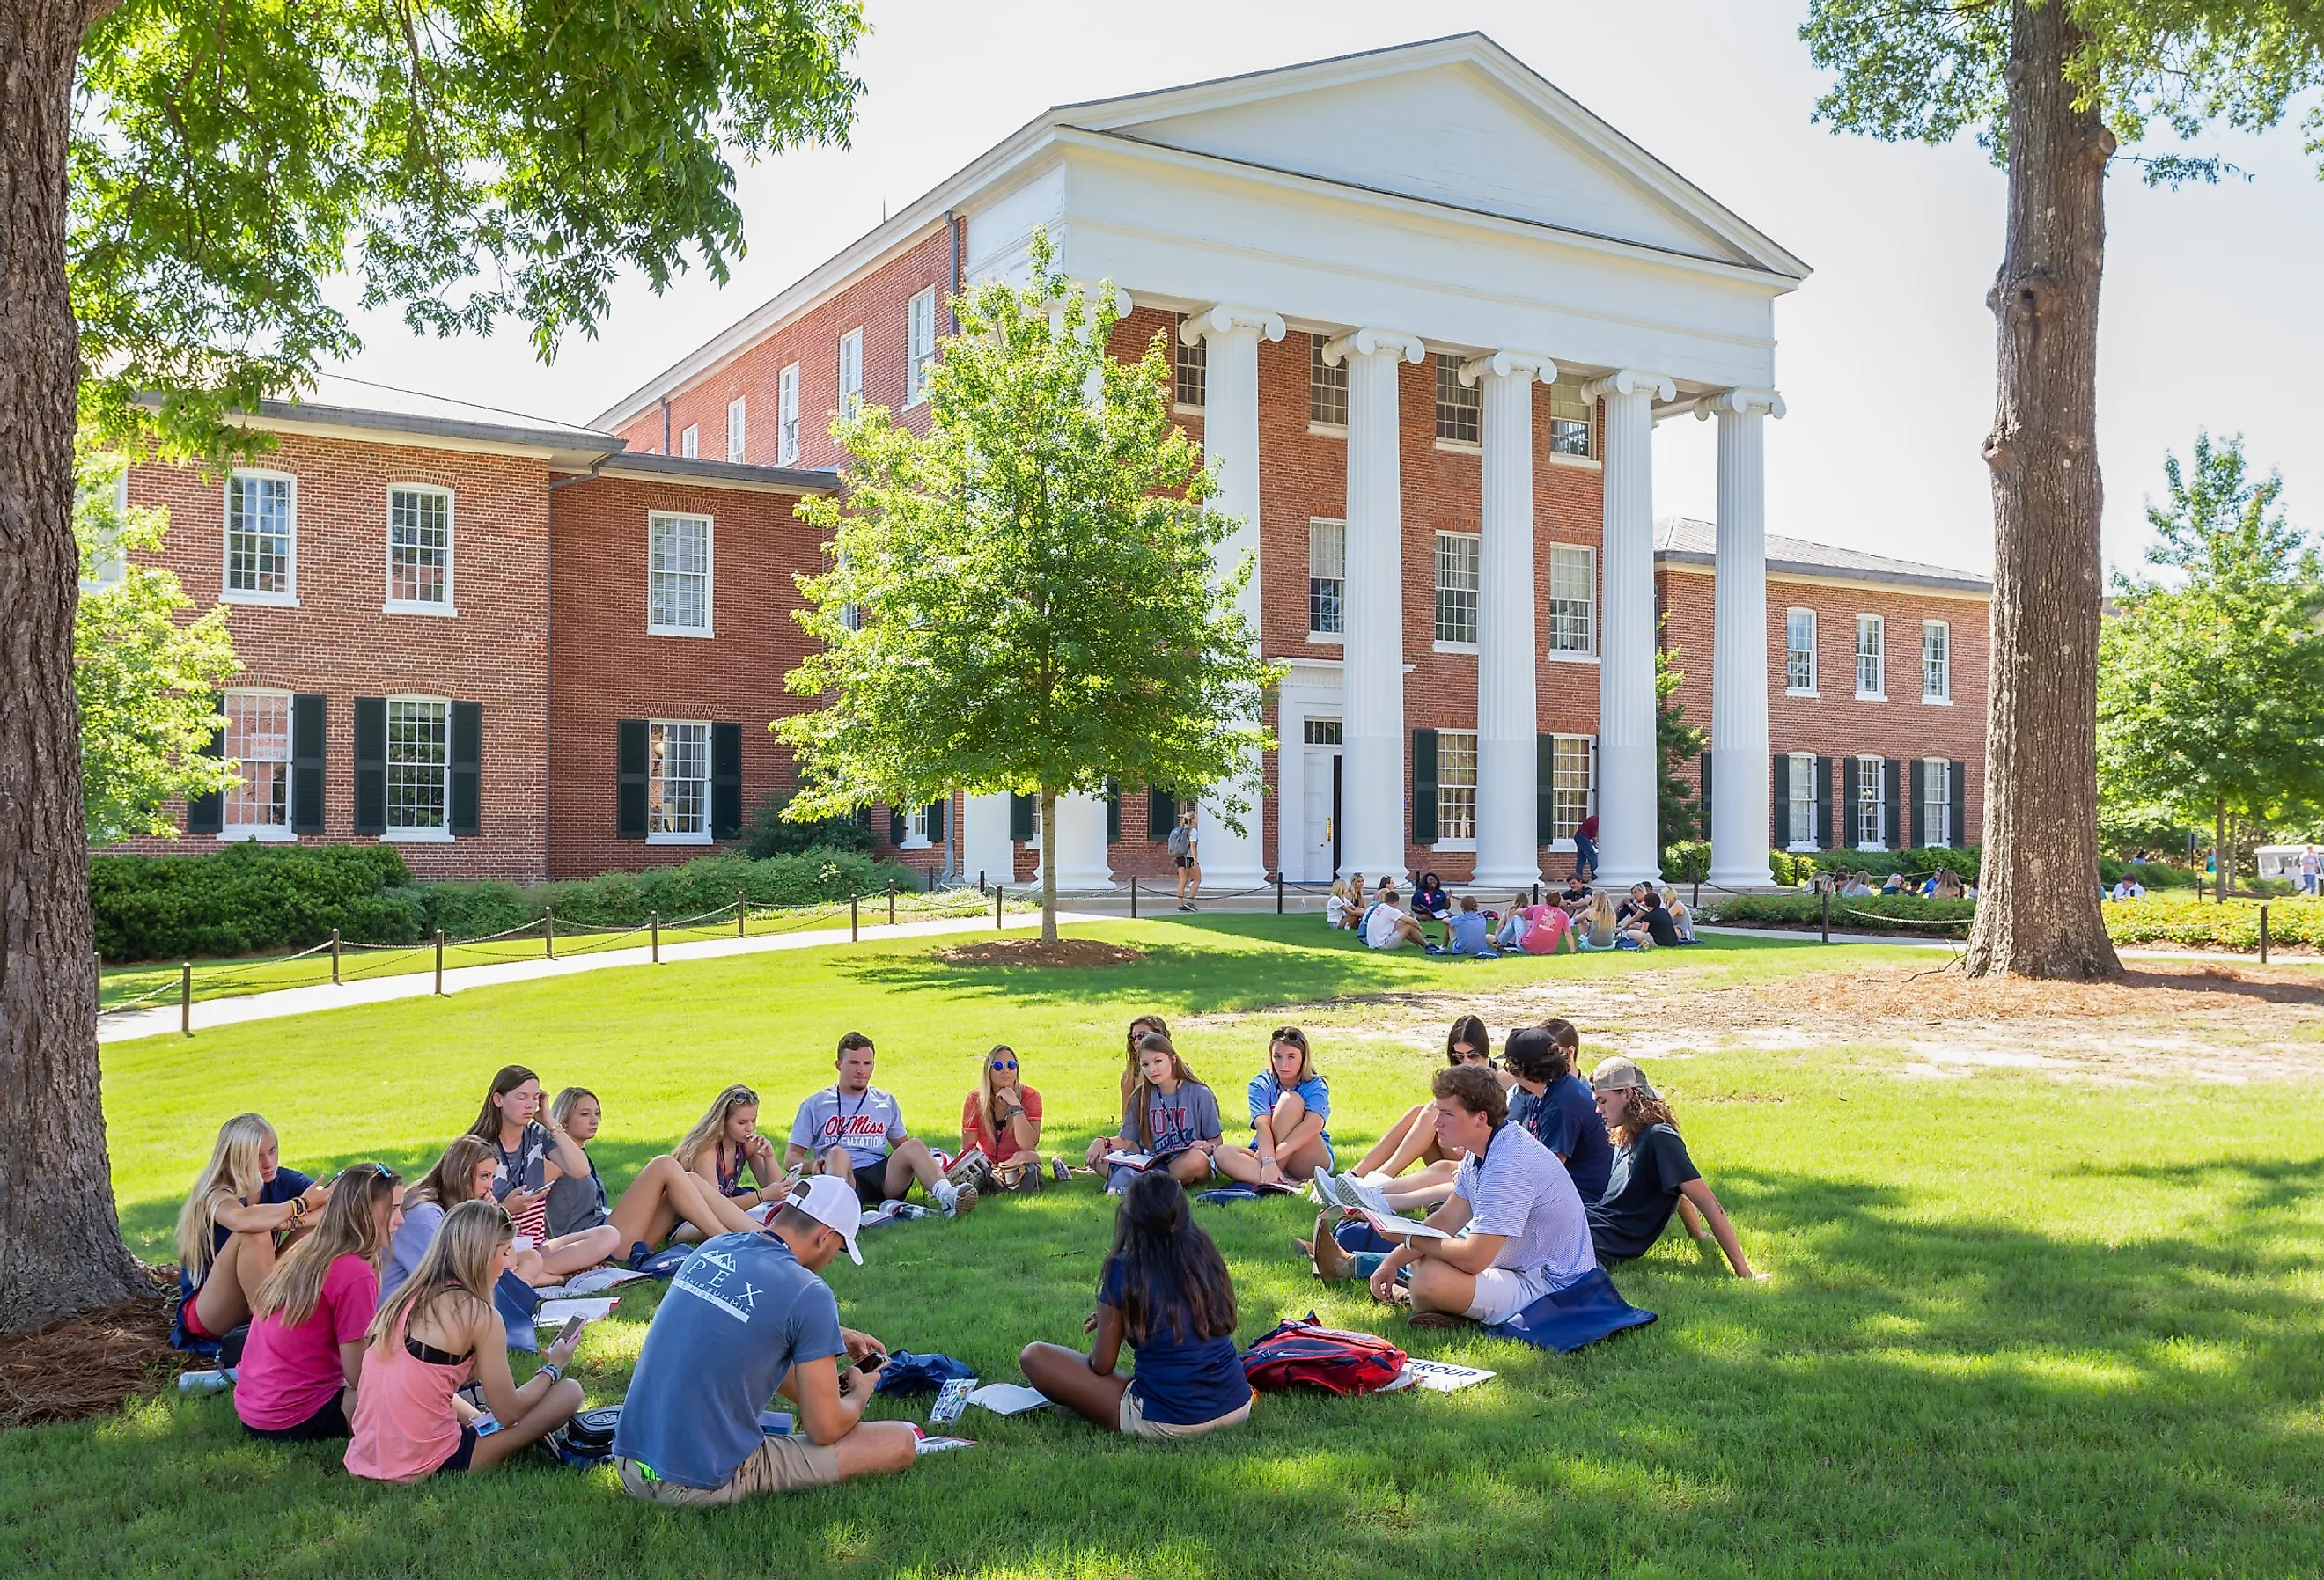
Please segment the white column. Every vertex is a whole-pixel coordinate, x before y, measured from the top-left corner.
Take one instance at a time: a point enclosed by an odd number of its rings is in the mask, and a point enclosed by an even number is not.
[[[1259,380],[1257,346],[1260,338],[1280,340],[1286,332],[1282,318],[1260,309],[1222,304],[1188,315],[1179,332],[1185,344],[1205,346],[1204,459],[1217,468],[1219,489],[1213,508],[1238,522],[1238,529],[1216,548],[1213,563],[1223,576],[1250,556],[1255,566],[1239,600],[1257,650],[1261,625],[1260,578],[1257,569],[1259,539]],[[1236,835],[1222,819],[1214,796],[1198,797],[1201,864],[1205,889],[1215,892],[1258,888],[1266,882],[1265,805],[1259,753],[1252,753],[1239,775],[1250,805],[1242,815],[1244,832]]]
[[[1532,386],[1536,378],[1554,382],[1556,367],[1545,356],[1504,351],[1465,363],[1460,371],[1463,383],[1483,383],[1478,686],[1478,781],[1474,885],[1508,892],[1539,882],[1535,515]]]
[[[1422,362],[1425,348],[1417,335],[1363,328],[1328,342],[1323,353],[1327,363],[1346,362],[1349,370],[1342,691],[1343,709],[1342,871],[1360,871],[1371,881],[1405,879],[1407,839],[1403,644],[1406,627],[1401,549],[1400,448],[1397,391],[1398,364]]]
[[[1711,883],[1736,889],[1765,887],[1773,883],[1767,856],[1770,841],[1768,701],[1770,685],[1766,593],[1764,419],[1784,414],[1784,402],[1772,389],[1737,388],[1698,402],[1697,418],[1716,418],[1718,456],[1711,735]]]
[[[1107,803],[1102,798],[1087,795],[1060,795],[1056,801],[1056,839],[1058,859],[1057,885],[1060,891],[1077,892],[1113,888],[1109,864],[1106,836]]]
[[[974,879],[982,872],[989,882],[1013,883],[1014,846],[1010,837],[1010,797],[1006,791],[964,797],[961,837],[961,862],[964,879]]]
[[[1602,628],[1599,740],[1600,883],[1618,886],[1660,877],[1656,789],[1659,774],[1654,687],[1655,639],[1653,581],[1652,437],[1654,400],[1675,398],[1675,383],[1665,375],[1625,369],[1584,386],[1585,398],[1606,401],[1603,475]]]

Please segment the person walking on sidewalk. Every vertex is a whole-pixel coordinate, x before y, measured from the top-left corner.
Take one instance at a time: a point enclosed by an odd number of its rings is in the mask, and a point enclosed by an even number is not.
[[[1182,911],[1194,911],[1193,899],[1199,895],[1201,878],[1198,830],[1195,808],[1188,806],[1180,811],[1178,820],[1169,835],[1167,846],[1176,870],[1178,909]]]

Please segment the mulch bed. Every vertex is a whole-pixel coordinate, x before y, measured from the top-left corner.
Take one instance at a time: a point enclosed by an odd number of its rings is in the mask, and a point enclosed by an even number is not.
[[[2310,973],[2209,963],[2185,966],[2159,959],[2128,964],[2121,978],[2100,982],[2051,982],[2016,978],[1970,980],[1955,969],[1886,970],[1859,974],[1818,973],[1749,991],[1784,1015],[1826,1012],[1858,1021],[1892,1018],[1932,1025],[1950,1021],[1984,1021],[2024,1017],[2098,1021],[2122,1016],[2167,1016],[2201,1011],[2232,1010],[2257,1003],[2324,1009],[2324,984]]]
[[[171,1307],[178,1273],[173,1267],[151,1269],[155,1292],[26,1335],[0,1338],[0,1427],[18,1427],[75,1419],[117,1411],[130,1398],[167,1386],[188,1358],[170,1346]]]
[[[951,965],[991,966],[1093,967],[1131,964],[1144,957],[1143,950],[1090,939],[1061,939],[1052,942],[1019,938],[941,950],[936,957]]]

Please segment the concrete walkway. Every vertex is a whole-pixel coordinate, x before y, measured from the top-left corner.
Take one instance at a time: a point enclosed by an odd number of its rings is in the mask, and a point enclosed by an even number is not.
[[[196,1031],[332,1009],[433,995],[435,984],[432,968],[413,972],[197,1002],[191,1007],[191,1027]],[[445,993],[652,964],[649,946],[567,956],[447,968],[443,975]],[[841,928],[663,945],[659,953],[665,964],[850,944],[849,929]],[[990,915],[861,926],[860,939],[866,943],[893,939],[1038,929],[1038,910],[1008,915],[1004,929],[995,929]],[[101,1017],[97,1027],[101,1044],[180,1031],[180,1005],[171,1003]],[[1059,925],[1112,919],[1094,913],[1059,910]]]

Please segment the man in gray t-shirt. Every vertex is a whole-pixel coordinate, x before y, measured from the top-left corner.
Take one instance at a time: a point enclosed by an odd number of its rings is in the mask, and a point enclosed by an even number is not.
[[[786,1167],[850,1179],[864,1206],[903,1197],[916,1179],[947,1217],[967,1212],[977,1204],[973,1187],[954,1187],[926,1144],[908,1134],[895,1096],[871,1086],[876,1054],[870,1038],[852,1030],[839,1039],[835,1083],[803,1101],[795,1116],[786,1152]]]
[[[1446,1326],[1465,1317],[1489,1325],[1507,1321],[1544,1295],[1573,1284],[1596,1266],[1585,1208],[1563,1163],[1520,1126],[1508,1123],[1507,1097],[1489,1068],[1462,1066],[1434,1072],[1435,1133],[1439,1147],[1464,1154],[1452,1197],[1425,1221],[1448,1238],[1415,1235],[1384,1259],[1370,1283],[1376,1299],[1394,1299],[1397,1270],[1411,1266],[1410,1296],[1414,1326]]]

